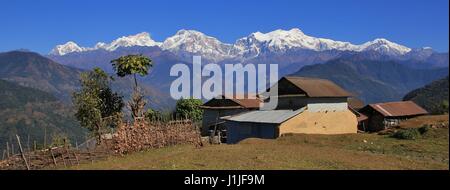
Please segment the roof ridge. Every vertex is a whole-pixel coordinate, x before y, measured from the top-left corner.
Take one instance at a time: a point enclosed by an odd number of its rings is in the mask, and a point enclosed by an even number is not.
[[[281,78],[292,84],[296,87],[302,91],[306,93],[307,96],[312,97],[346,97],[355,96],[349,92],[338,85],[334,82],[330,80],[321,78],[317,78],[294,76],[288,76]]]

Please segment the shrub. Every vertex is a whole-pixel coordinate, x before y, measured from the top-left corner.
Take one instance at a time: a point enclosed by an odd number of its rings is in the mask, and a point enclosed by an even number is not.
[[[428,125],[423,125],[422,127],[418,128],[418,131],[421,132],[419,133],[423,135],[424,134],[430,130],[432,128]]]
[[[402,139],[413,140],[419,138],[421,134],[418,129],[414,128],[412,128],[408,129],[400,130],[396,132],[391,136],[398,139]]]
[[[192,99],[179,99],[176,104],[175,114],[179,117],[184,118],[191,119],[194,121],[198,121],[202,120],[202,118],[203,110],[199,107],[202,105],[202,101],[199,99],[194,99],[190,98]]]

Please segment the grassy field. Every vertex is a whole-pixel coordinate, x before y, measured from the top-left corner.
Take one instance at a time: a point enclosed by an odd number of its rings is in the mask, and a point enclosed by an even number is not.
[[[67,169],[440,169],[449,170],[449,134],[448,127],[434,128],[423,134],[420,138],[413,140],[402,140],[393,138],[388,135],[366,134],[331,135],[291,135],[282,137],[275,140],[249,139],[234,145],[209,145],[199,148],[187,145],[182,145],[139,152],[120,157],[111,157],[106,160],[82,165]],[[431,116],[436,118],[425,117],[410,121],[411,125],[405,125],[402,127],[412,127],[412,125],[419,127],[423,124],[434,122],[438,124],[448,123],[448,115],[444,116]]]

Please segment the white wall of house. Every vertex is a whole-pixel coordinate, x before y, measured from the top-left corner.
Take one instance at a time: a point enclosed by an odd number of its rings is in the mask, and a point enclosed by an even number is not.
[[[310,98],[308,101],[307,105],[308,111],[313,112],[322,112],[329,111],[327,112],[339,111],[343,111],[348,110],[348,107],[347,98]]]

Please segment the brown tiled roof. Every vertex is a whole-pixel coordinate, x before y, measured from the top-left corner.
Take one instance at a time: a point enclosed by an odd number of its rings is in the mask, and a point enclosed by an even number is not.
[[[217,97],[214,99],[226,99],[230,100],[234,102],[243,108],[259,108],[260,106],[261,100],[255,96],[250,95],[252,96],[245,98],[241,99],[243,98],[237,99],[239,98],[233,98],[233,96],[223,95]],[[214,109],[227,109],[234,108],[232,109],[239,108],[240,107],[232,106],[208,106],[204,105],[207,104],[209,101],[200,107],[203,107],[201,108]]]
[[[357,117],[357,121],[360,122],[368,119],[369,118],[365,115],[360,113],[359,114]]]
[[[230,99],[233,101],[237,103],[243,107],[246,108],[259,108],[260,106],[261,101],[258,99]]]
[[[282,77],[284,78],[299,88],[307,94],[307,96],[312,97],[348,97],[352,95],[334,83],[328,80],[324,79],[311,78],[301,77],[287,76],[289,77]]]
[[[241,95],[241,97],[239,97],[235,95],[222,95],[221,98],[229,99],[234,102],[245,108],[259,108],[259,105],[261,101],[255,94],[249,94],[245,95]],[[236,98],[237,97],[239,98]]]
[[[393,116],[393,117],[400,116],[406,116],[421,115],[428,114],[428,112],[424,109],[413,102],[411,101],[401,101],[399,102],[393,102],[381,103],[371,104],[367,105],[369,106],[384,116],[388,116],[386,117]]]
[[[348,100],[348,105],[352,108],[358,110],[364,107],[365,105],[363,101],[355,97],[349,97]]]

